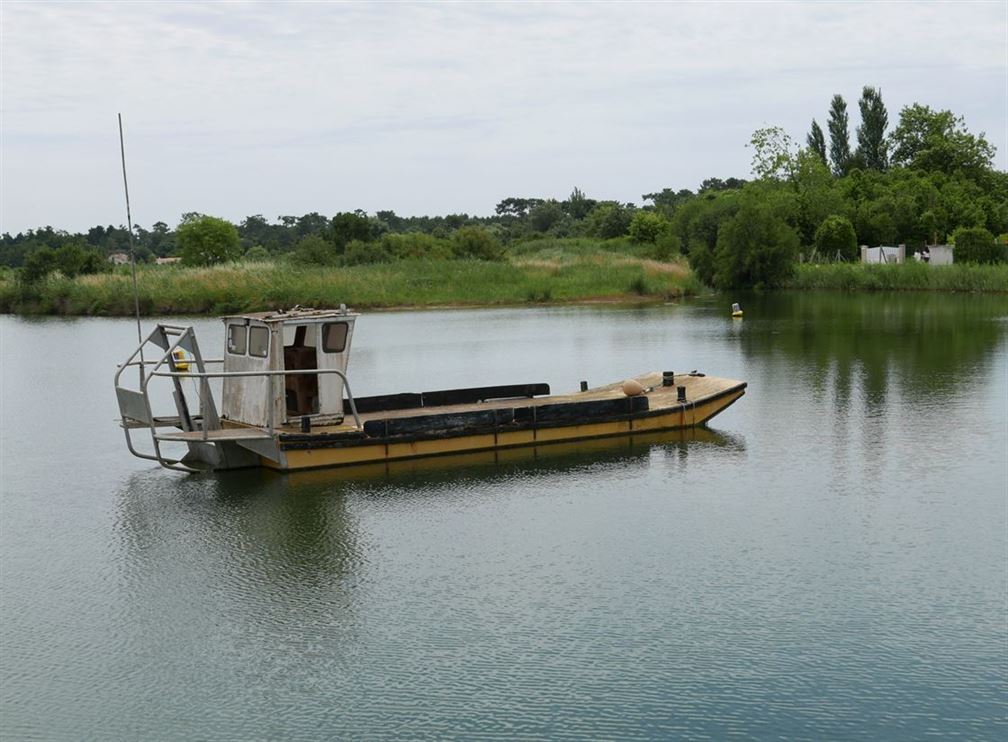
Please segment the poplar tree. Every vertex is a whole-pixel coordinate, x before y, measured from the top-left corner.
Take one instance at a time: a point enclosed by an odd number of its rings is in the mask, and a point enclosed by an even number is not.
[[[885,133],[888,123],[887,112],[878,89],[865,85],[859,104],[862,123],[857,129],[858,151],[858,159],[863,162],[866,169],[884,171],[888,169],[888,146]]]
[[[811,129],[807,137],[807,142],[808,148],[818,156],[824,164],[828,164],[825,140],[823,131],[815,119],[812,119]]]
[[[847,173],[852,159],[849,140],[847,106],[841,95],[835,94],[831,102],[828,124],[828,128],[830,136],[830,157],[834,174],[841,177]]]

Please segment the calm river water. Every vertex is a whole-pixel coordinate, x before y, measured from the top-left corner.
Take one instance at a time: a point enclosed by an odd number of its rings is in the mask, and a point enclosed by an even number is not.
[[[349,374],[357,395],[501,383],[548,381],[558,393],[651,370],[698,370],[749,381],[748,394],[700,433],[532,451],[497,462],[483,457],[404,466],[390,472],[328,471],[286,476],[254,471],[186,477],[130,457],[123,444],[112,385],[114,366],[132,350],[136,330],[128,320],[0,318],[2,417],[0,528],[0,738],[18,740],[501,738],[606,738],[1004,739],[1008,734],[1008,514],[1008,298],[983,296],[817,294],[744,298],[745,320],[731,321],[725,299],[649,308],[590,307],[370,313],[358,320]],[[223,335],[219,321],[197,319],[205,354],[220,357]]]

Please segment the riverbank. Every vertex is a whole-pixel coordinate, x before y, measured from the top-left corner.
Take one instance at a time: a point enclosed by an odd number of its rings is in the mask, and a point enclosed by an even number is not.
[[[859,263],[799,264],[785,288],[799,290],[883,291],[919,291],[1008,293],[1008,264],[985,265],[971,264],[957,264],[941,266],[932,266],[914,261],[901,264],[863,264]]]
[[[406,260],[393,263],[342,267],[296,265],[288,262],[235,263],[207,268],[188,268],[173,266],[141,266],[138,271],[138,290],[142,315],[200,314],[261,311],[282,306],[338,306],[341,302],[361,309],[409,306],[482,306],[595,301],[660,302],[700,293],[704,289],[683,261],[666,263],[623,254],[594,252],[572,255],[551,255],[539,252],[512,256],[505,262],[445,260]],[[0,279],[0,312],[31,314],[125,316],[134,313],[132,279],[127,269],[112,273],[83,276],[71,279],[54,274],[32,286],[21,286],[11,273]]]
[[[138,270],[140,308],[143,315],[213,314],[267,310],[281,306],[334,306],[344,303],[361,309],[446,306],[484,306],[608,301],[634,303],[662,302],[698,295],[707,291],[682,258],[668,262],[651,259],[625,241],[569,240],[541,240],[510,247],[503,262],[416,259],[377,264],[339,267],[297,264],[289,261],[239,262],[207,268],[141,265]],[[910,262],[898,265],[832,264],[800,264],[784,288],[802,291],[915,291],[1008,293],[1008,264],[932,266]],[[25,314],[126,316],[134,313],[132,281],[128,267],[118,267],[114,272],[68,278],[55,273],[31,286],[22,285],[13,271],[0,273],[0,312]]]

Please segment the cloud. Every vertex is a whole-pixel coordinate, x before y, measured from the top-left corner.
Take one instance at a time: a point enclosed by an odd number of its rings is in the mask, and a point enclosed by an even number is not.
[[[996,3],[635,3],[613,4],[83,3],[7,2],[0,5],[3,101],[1,229],[15,231],[47,222],[72,229],[122,220],[115,113],[124,112],[131,179],[140,223],[176,220],[183,210],[198,209],[238,220],[245,215],[388,208],[404,213],[491,212],[498,199],[515,194],[564,196],[576,184],[593,196],[638,201],[641,193],[665,186],[693,187],[707,176],[748,175],[747,135],[765,123],[780,124],[802,140],[813,115],[822,121],[832,94],[845,94],[853,112],[863,84],[879,85],[893,122],[901,106],[917,101],[962,113],[972,131],[986,130],[1005,167],[1006,6]]]

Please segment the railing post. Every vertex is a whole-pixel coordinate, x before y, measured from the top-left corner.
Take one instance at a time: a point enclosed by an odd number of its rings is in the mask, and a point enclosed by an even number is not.
[[[267,399],[266,401],[268,413],[268,432],[272,435],[274,431],[274,410],[273,397],[274,375],[267,375]]]

